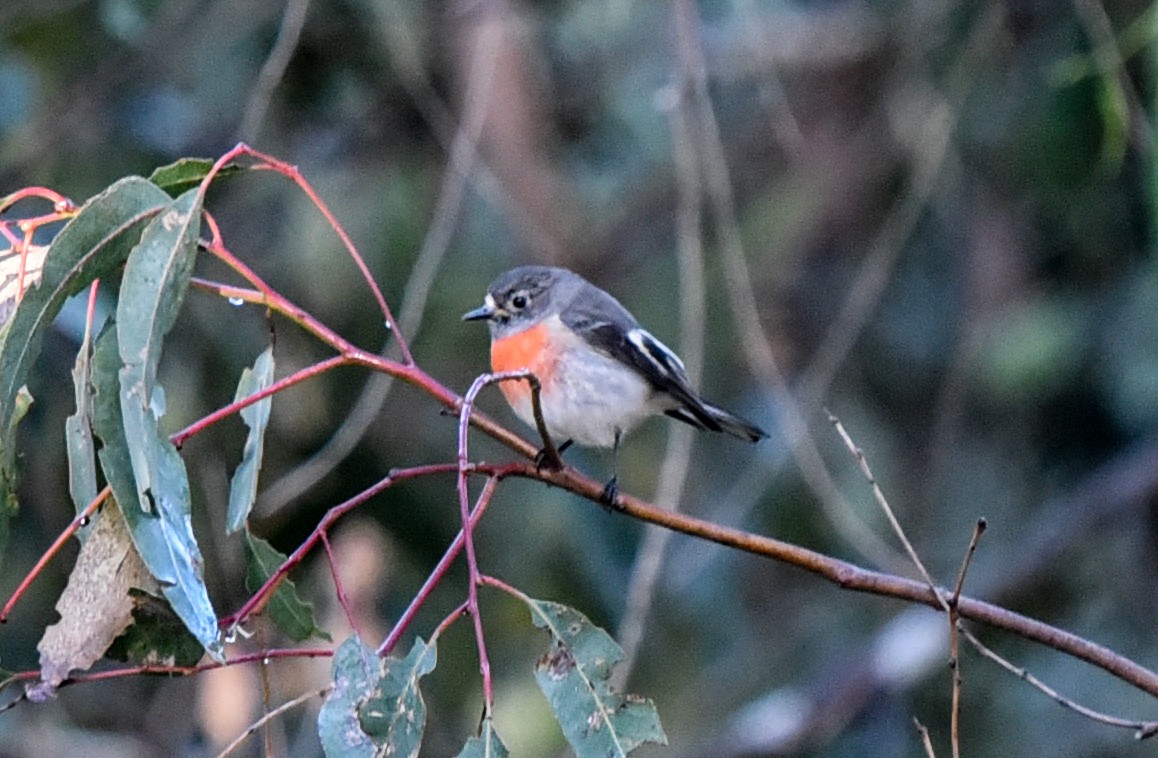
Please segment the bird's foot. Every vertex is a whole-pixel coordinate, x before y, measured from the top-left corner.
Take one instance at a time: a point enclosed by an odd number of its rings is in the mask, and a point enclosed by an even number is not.
[[[600,495],[600,502],[610,510],[617,509],[616,502],[618,495],[617,476],[613,476],[604,486]]]
[[[563,452],[571,446],[573,440],[569,439],[554,449],[553,454],[551,449],[545,447],[539,450],[535,457],[534,461],[537,472],[545,469],[552,471],[557,471],[563,468],[563,464],[561,456]]]

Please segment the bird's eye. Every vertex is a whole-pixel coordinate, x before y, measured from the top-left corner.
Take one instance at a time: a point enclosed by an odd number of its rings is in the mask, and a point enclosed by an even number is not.
[[[515,310],[520,310],[526,307],[528,303],[528,298],[525,294],[520,292],[511,297],[511,305]]]

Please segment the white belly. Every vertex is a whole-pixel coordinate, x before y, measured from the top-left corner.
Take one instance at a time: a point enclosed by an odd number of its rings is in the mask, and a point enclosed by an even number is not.
[[[650,384],[635,372],[610,358],[583,345],[572,348],[582,350],[583,357],[577,360],[573,353],[562,358],[567,370],[551,370],[551,384],[543,389],[542,407],[545,425],[557,445],[568,439],[582,446],[613,447],[617,437],[626,434],[644,419],[661,411]],[[514,409],[521,420],[533,427],[535,422],[528,395],[526,400]]]

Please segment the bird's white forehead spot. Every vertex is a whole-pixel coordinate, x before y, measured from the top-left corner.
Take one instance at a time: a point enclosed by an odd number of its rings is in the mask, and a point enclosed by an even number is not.
[[[497,307],[496,302],[492,294],[486,293],[484,300],[484,305],[489,309],[493,310]]]

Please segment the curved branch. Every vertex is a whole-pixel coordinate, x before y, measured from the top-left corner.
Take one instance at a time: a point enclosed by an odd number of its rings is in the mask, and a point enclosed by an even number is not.
[[[943,612],[940,599],[925,582],[864,568],[801,546],[707,521],[663,508],[622,492],[616,501],[616,509],[634,518],[695,537],[795,566],[826,579],[844,589],[918,603]],[[1153,696],[1158,697],[1158,674],[1112,650],[1075,634],[989,602],[961,594],[956,605],[959,617],[1013,633],[1089,663]],[[539,480],[572,492],[596,503],[601,503],[602,485],[569,467],[557,472],[539,470],[531,463],[504,466],[502,470],[480,465],[475,469],[480,473],[501,476],[513,475]],[[950,588],[938,587],[937,591],[947,597],[952,595]]]

